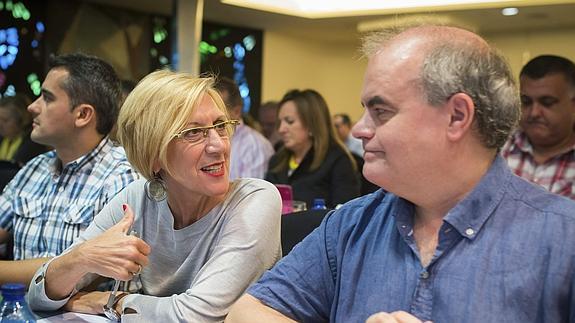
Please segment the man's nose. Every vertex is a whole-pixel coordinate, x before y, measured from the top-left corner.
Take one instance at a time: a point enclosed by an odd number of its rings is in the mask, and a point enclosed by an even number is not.
[[[368,139],[373,137],[374,130],[374,124],[372,119],[371,121],[371,117],[367,110],[365,110],[361,117],[351,129],[352,134],[355,138],[362,139]]]
[[[528,117],[531,118],[531,119],[540,117],[543,113],[543,111],[544,107],[543,107],[538,103],[534,102],[536,103],[531,104],[527,110]]]
[[[28,105],[27,109],[30,113],[37,114],[38,99],[39,100],[41,99],[39,98],[38,98],[34,101],[29,105]]]

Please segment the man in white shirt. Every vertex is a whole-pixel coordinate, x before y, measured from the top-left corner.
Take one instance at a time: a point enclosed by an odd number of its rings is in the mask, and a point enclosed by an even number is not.
[[[239,120],[240,124],[237,126],[231,141],[230,180],[247,177],[263,179],[267,170],[269,158],[273,155],[274,150],[270,142],[261,134],[243,123],[242,119],[243,101],[237,84],[232,80],[225,77],[220,77],[215,86],[227,107],[230,118]]]

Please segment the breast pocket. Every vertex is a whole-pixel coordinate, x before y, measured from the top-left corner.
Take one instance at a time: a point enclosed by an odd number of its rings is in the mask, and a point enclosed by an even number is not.
[[[36,199],[31,199],[20,197],[16,197],[13,201],[12,205],[14,213],[13,223],[14,249],[14,256],[18,259],[28,257],[34,257],[41,253],[44,246],[42,238],[45,220],[43,216],[45,204],[43,201]]]
[[[95,207],[92,205],[78,205],[74,204],[69,206],[63,217],[63,221],[68,224],[73,225],[79,225],[81,229],[85,229],[92,221],[95,215],[94,212]]]
[[[13,202],[13,208],[14,212],[18,217],[28,219],[32,219],[40,217],[44,209],[44,205],[43,201],[36,199],[31,199],[23,197],[16,197]]]

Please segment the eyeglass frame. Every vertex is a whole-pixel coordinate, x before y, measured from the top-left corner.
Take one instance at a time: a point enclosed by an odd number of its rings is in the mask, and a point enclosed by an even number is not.
[[[184,129],[179,132],[174,134],[172,138],[176,138],[184,140],[191,143],[199,143],[206,139],[209,134],[209,130],[214,129],[218,126],[225,124],[227,128],[228,125],[233,127],[232,131],[236,129],[234,128],[241,123],[239,120],[232,119],[218,122],[210,126],[194,127]],[[199,140],[194,142],[187,139],[184,136],[185,133],[193,130],[202,130],[202,136]],[[225,137],[218,134],[219,137],[223,138]],[[225,138],[230,137],[229,133]],[[217,129],[216,132],[217,134]]]

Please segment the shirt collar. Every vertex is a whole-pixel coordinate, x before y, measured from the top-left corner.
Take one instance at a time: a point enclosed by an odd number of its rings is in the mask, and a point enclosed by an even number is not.
[[[522,131],[517,131],[512,137],[511,145],[510,150],[512,152],[517,152],[518,150],[522,152],[526,153],[530,155],[533,155],[533,148],[527,137],[527,135]],[[575,151],[575,143],[570,149],[565,152],[560,154],[561,155],[566,154],[564,153]]]
[[[518,150],[532,155],[533,151],[533,149],[525,133],[521,131],[517,131],[512,137],[510,150],[513,151],[518,151]]]
[[[504,159],[498,154],[487,172],[473,190],[470,194],[452,208],[444,218],[445,222],[450,224],[463,236],[469,239],[474,239],[481,229],[484,224],[491,215],[502,200],[507,188],[508,183],[513,175],[509,169]]]
[[[86,154],[70,162],[65,165],[62,165],[61,161],[54,152],[54,159],[50,168],[51,171],[54,176],[58,176],[62,171],[63,169],[68,168],[73,171],[82,167],[87,164],[88,164],[98,156],[104,156],[113,148],[113,144],[109,138],[105,137],[95,148]]]
[[[443,219],[452,226],[463,236],[469,239],[473,240],[484,224],[494,211],[502,199],[508,182],[513,175],[507,166],[506,162],[501,156],[497,156],[488,170],[468,196],[454,206]],[[402,234],[409,236],[411,234],[413,226],[413,216],[415,213],[415,208],[412,203],[402,198],[398,198],[393,214],[396,219],[398,228]]]

